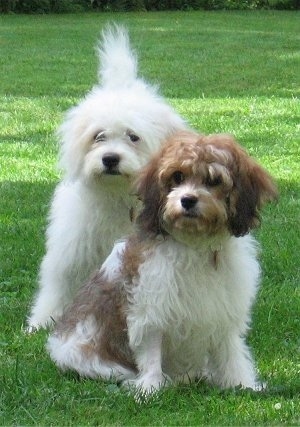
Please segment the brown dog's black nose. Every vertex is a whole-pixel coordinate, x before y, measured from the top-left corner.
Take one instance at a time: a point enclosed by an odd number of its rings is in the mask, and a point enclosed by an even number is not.
[[[181,204],[184,209],[189,210],[193,208],[196,204],[198,199],[197,198],[197,197],[190,195],[186,195],[188,196],[183,196],[181,199]]]
[[[118,154],[112,153],[108,153],[103,156],[102,161],[103,165],[109,170],[111,170],[117,167],[120,161],[120,157]]]

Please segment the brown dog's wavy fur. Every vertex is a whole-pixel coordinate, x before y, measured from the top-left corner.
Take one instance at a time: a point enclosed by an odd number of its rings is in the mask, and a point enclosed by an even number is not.
[[[204,136],[191,132],[180,132],[166,142],[160,151],[144,169],[140,174],[136,184],[137,193],[143,204],[143,208],[137,219],[137,224],[145,231],[152,234],[164,234],[160,213],[163,208],[164,201],[169,190],[168,179],[175,170],[192,169],[193,174],[199,172],[203,174],[209,164],[218,163],[226,167],[232,180],[232,188],[227,198],[228,208],[228,229],[231,234],[238,237],[247,234],[249,230],[258,226],[260,222],[259,217],[259,210],[263,204],[277,198],[277,189],[270,175],[247,154],[235,141],[231,136],[221,134]]]
[[[101,272],[97,271],[86,284],[81,287],[71,306],[67,308],[63,316],[59,320],[56,325],[56,333],[67,336],[75,330],[78,322],[86,319],[90,316],[95,319],[95,324],[99,328],[93,339],[81,347],[87,358],[91,355],[96,354],[104,361],[119,363],[135,372],[136,367],[132,353],[128,343],[127,334],[126,315],[127,299],[121,284],[108,281]]]

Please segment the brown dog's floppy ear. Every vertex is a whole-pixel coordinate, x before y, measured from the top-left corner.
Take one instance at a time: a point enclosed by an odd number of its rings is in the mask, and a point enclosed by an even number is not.
[[[275,185],[270,175],[241,149],[236,160],[237,164],[237,168],[234,178],[234,188],[230,200],[230,215],[229,224],[231,233],[237,237],[247,234],[253,228],[259,226],[260,222],[259,211],[264,204],[277,198],[278,193]]]
[[[159,156],[157,156],[151,160],[148,165],[141,170],[137,178],[134,186],[135,188],[137,197],[141,200],[143,204],[142,209],[137,218],[136,222],[142,232],[158,234],[160,233],[160,224],[159,213],[161,201],[161,190],[158,177],[157,167],[159,160]]]

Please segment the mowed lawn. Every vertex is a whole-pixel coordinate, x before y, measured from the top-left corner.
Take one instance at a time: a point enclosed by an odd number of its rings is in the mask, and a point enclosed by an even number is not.
[[[0,240],[0,425],[112,425],[116,426],[217,425],[300,425],[299,334],[300,327],[299,262],[300,174],[299,103],[300,87],[299,12],[212,12],[105,14],[87,14],[52,16],[0,16]],[[101,29],[106,22],[113,20],[124,24],[129,28],[133,45],[139,55],[140,73],[144,78],[160,86],[160,91],[194,128],[204,133],[229,132],[276,178],[280,192],[279,202],[265,208],[262,217],[262,226],[255,234],[261,245],[262,283],[253,314],[253,321],[249,339],[261,378],[268,385],[264,392],[256,393],[245,390],[221,391],[201,383],[170,387],[145,404],[140,404],[115,385],[100,381],[82,380],[72,373],[60,373],[45,352],[46,333],[42,331],[28,336],[22,331],[36,287],[36,279],[40,261],[44,253],[46,219],[51,195],[60,175],[56,168],[57,145],[54,133],[66,110],[78,102],[97,80],[97,62],[95,47]]]

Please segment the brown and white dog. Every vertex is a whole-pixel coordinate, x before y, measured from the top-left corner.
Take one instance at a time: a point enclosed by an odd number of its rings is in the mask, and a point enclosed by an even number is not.
[[[125,241],[117,243],[103,266],[81,290],[72,304],[58,323],[48,342],[48,349],[53,360],[63,369],[73,369],[85,377],[124,380],[146,394],[158,389],[169,379],[174,381],[201,377],[223,388],[241,385],[255,389],[257,385],[256,372],[249,349],[244,340],[250,321],[250,312],[258,286],[260,270],[256,257],[257,245],[253,237],[248,234],[251,229],[259,225],[259,210],[264,203],[275,198],[277,194],[272,178],[228,135],[201,136],[191,132],[180,132],[166,142],[160,151],[140,174],[137,183],[137,192],[143,203],[143,208],[137,219],[137,231]]]

